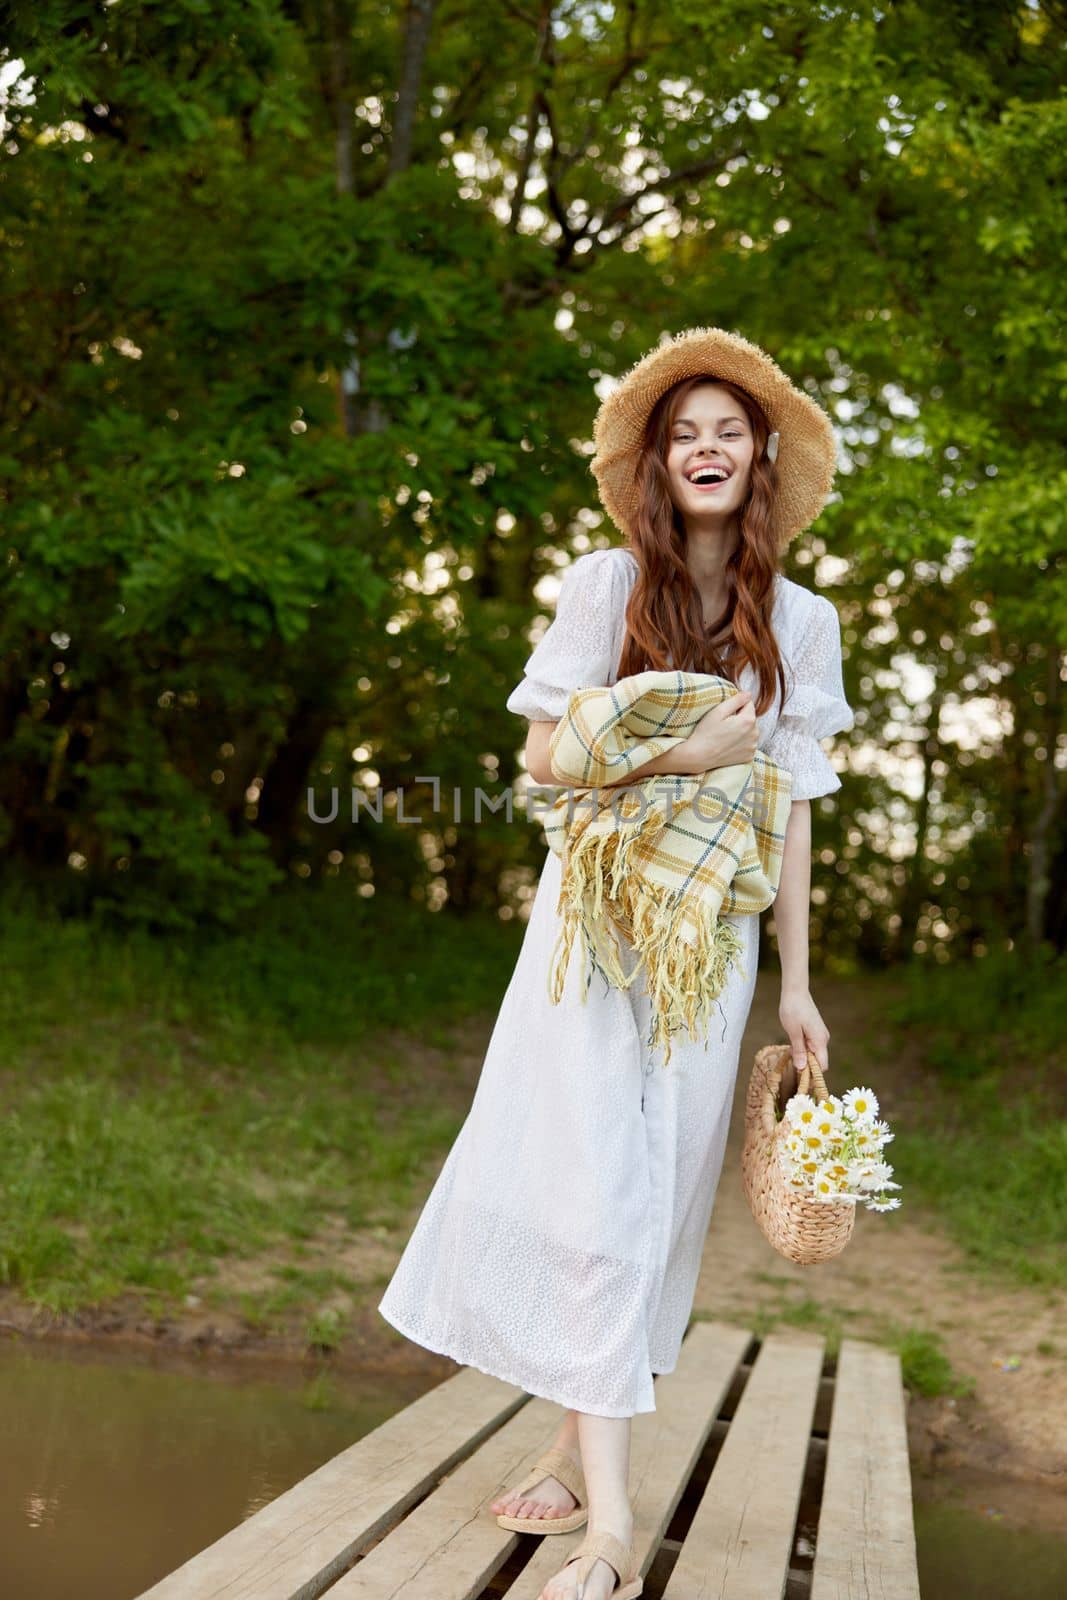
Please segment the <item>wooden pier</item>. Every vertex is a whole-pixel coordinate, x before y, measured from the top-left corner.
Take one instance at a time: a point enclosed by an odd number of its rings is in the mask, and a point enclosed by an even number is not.
[[[835,1363],[827,1361],[821,1338],[778,1332],[758,1341],[742,1328],[698,1321],[687,1331],[676,1370],[655,1380],[656,1411],[634,1417],[629,1478],[647,1600],[919,1600],[903,1390],[899,1361],[893,1352],[845,1338]],[[557,1431],[560,1407],[466,1367],[335,1457],[147,1591],[140,1600],[473,1600],[533,1600],[586,1530],[544,1537],[501,1529],[487,1507],[502,1487],[519,1479]]]

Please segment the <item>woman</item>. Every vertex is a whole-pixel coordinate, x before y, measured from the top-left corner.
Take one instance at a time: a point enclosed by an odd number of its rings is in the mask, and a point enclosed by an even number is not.
[[[669,1067],[647,1046],[649,1001],[639,976],[628,990],[590,983],[572,959],[559,1005],[546,994],[546,969],[559,930],[560,857],[548,851],[518,961],[495,1024],[471,1108],[378,1308],[390,1323],[418,1343],[561,1404],[566,1410],[552,1446],[525,1481],[491,1503],[503,1526],[552,1533],[590,1523],[584,1543],[543,1590],[540,1600],[600,1600],[639,1593],[628,1485],[631,1416],[655,1409],[652,1376],[673,1371],[689,1316],[725,1147],[741,1042],[756,977],[759,917],[735,917],[744,952],[717,1001],[719,1021],[704,1040],[675,1037]],[[835,607],[778,571],[780,552],[821,511],[833,484],[834,442],[829,419],[759,348],[722,329],[695,329],[649,352],[603,405],[595,421],[593,469],[605,507],[629,542],[579,556],[564,576],[554,620],[528,659],[507,708],[529,720],[526,763],[534,782],[553,783],[548,742],[574,688],[607,685],[644,669],[700,671],[726,676],[742,691],[710,710],[687,739],[632,774],[699,772],[752,759],[757,747],[790,772],[793,793],[774,915],[783,971],[779,1016],[799,1068],[810,1048],[827,1071],[829,1033],[807,986],[811,800],[842,786],[818,739],[854,725],[843,690],[839,623]]]

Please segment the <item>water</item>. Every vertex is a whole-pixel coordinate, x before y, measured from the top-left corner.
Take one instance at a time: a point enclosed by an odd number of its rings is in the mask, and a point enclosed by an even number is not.
[[[0,1456],[0,1593],[9,1600],[130,1600],[418,1396],[426,1379],[343,1375],[209,1358],[141,1355],[78,1347],[0,1342],[0,1415],[4,1423]],[[1067,1499],[1014,1481],[957,1473],[913,1482],[922,1600],[1061,1600],[1067,1592]]]
[[[164,1368],[157,1359],[2,1341],[0,1345],[0,1410],[4,1442],[0,1455],[0,1594],[11,1600],[130,1600],[415,1398],[426,1382],[332,1377],[274,1366],[251,1373],[247,1364],[190,1358],[176,1371],[172,1355]]]
[[[951,1478],[913,1481],[916,1533],[922,1600],[1035,1600],[1061,1600],[1067,1593],[1067,1493],[985,1473],[954,1471]]]

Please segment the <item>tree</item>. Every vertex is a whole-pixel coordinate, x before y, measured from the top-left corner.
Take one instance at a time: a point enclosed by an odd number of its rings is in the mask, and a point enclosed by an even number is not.
[[[841,496],[790,553],[797,577],[824,586],[843,612],[859,770],[815,832],[827,924],[836,940],[879,954],[1007,935],[1063,941],[1056,887],[1066,880],[1061,670],[1067,627],[1062,499],[1063,10],[1049,5],[721,6],[450,4],[114,7],[51,0],[16,11],[8,51],[24,65],[7,110],[3,221],[10,333],[3,353],[6,576],[0,792],[11,860],[95,904],[151,920],[242,916],[288,871],[319,878],[358,856],[385,888],[492,905],[503,875],[530,858],[520,830],[456,825],[443,815],[418,831],[313,825],[302,802],[317,780],[398,783],[435,771],[445,787],[513,777],[518,732],[502,701],[522,667],[533,587],[584,547],[616,537],[599,512],[587,463],[596,383],[627,368],[664,330],[717,321],[761,342],[839,420]],[[948,725],[959,707],[991,699],[999,728],[974,759]],[[897,724],[885,712],[917,668],[934,686]],[[891,775],[898,754],[922,780],[915,794]]]

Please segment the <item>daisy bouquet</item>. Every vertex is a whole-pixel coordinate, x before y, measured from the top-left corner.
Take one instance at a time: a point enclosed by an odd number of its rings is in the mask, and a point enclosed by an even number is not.
[[[788,1126],[778,1145],[778,1154],[789,1188],[815,1200],[860,1203],[877,1212],[899,1208],[901,1201],[887,1194],[901,1186],[892,1180],[893,1168],[882,1156],[883,1147],[895,1137],[886,1122],[879,1118],[879,1104],[871,1089],[855,1086],[841,1096],[827,1093],[821,1100],[803,1092],[793,1095],[786,1104],[783,1120]]]

